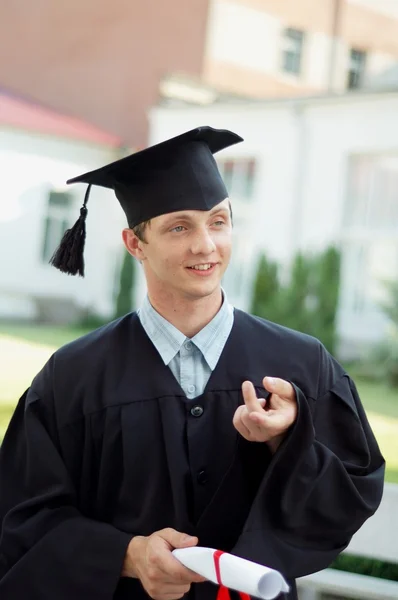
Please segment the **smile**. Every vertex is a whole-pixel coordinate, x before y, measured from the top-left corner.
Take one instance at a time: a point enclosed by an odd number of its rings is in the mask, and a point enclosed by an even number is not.
[[[214,263],[205,263],[207,264],[203,264],[195,265],[188,268],[195,270],[206,271],[214,267]]]

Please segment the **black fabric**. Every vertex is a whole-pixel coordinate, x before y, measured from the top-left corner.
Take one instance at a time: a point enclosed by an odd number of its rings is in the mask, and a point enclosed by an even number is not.
[[[278,569],[290,580],[326,567],[348,543],[352,535],[376,509],[382,496],[384,464],[352,381],[317,340],[235,310],[234,327],[203,395],[194,401],[204,409],[201,418],[190,415],[191,404],[146,335],[135,313],[127,316],[56,351],[19,402],[0,451],[0,517],[3,525],[0,543],[0,598],[26,597],[32,600],[90,600],[143,600],[147,597],[137,580],[119,578],[128,541],[136,534],[147,535],[166,526],[199,536],[200,544],[231,552]],[[231,418],[242,401],[241,382],[252,379],[260,396],[266,396],[261,381],[266,374],[293,381],[299,405],[298,419],[273,458],[264,444],[246,442],[234,429]],[[197,600],[215,600],[217,587],[207,583],[193,586],[189,598]],[[288,600],[296,598],[294,584]]]
[[[197,128],[92,171],[71,179],[66,183],[87,183],[113,189],[126,215],[130,227],[160,215],[183,210],[209,210],[228,197],[228,192],[221,177],[213,154],[227,147],[242,141],[241,137],[232,132],[204,126]]]

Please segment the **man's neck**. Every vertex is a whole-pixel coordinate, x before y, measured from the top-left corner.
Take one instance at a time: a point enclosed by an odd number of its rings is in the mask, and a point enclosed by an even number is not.
[[[148,291],[148,296],[152,306],[158,313],[175,327],[188,338],[192,338],[208,324],[215,316],[221,308],[223,299],[221,289],[208,297],[196,299],[182,299],[184,298],[174,299],[171,303],[170,298],[152,295]]]

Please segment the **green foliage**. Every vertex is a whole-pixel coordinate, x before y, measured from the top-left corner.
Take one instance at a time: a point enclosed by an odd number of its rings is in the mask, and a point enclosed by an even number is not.
[[[361,557],[344,553],[339,555],[336,560],[332,563],[331,567],[338,570],[370,576],[394,581],[398,581],[398,564],[391,563],[369,558]]]
[[[123,316],[132,310],[133,300],[133,295],[135,276],[135,260],[127,251],[124,256],[120,272],[119,287],[116,299],[115,312],[115,318]]]
[[[381,306],[381,308],[391,323],[387,337],[380,343],[375,346],[370,354],[368,366],[376,378],[386,381],[394,388],[398,388],[398,281],[394,281],[385,283],[388,294],[387,300]]]
[[[292,264],[289,283],[281,290],[280,297],[280,305],[282,309],[281,324],[296,330],[312,334],[313,323],[312,319],[316,302],[314,294],[313,265],[313,259],[298,253],[294,259]]]
[[[88,310],[75,324],[76,327],[83,330],[87,333],[104,325],[108,323],[110,319],[107,319],[90,310]]]
[[[387,301],[381,305],[383,311],[391,322],[394,328],[398,331],[398,280],[396,281],[390,281],[385,283],[388,295]]]
[[[260,316],[267,315],[267,318],[272,321],[279,321],[281,314],[281,308],[279,303],[280,289],[281,289],[279,281],[278,266],[275,262],[270,261],[263,255],[260,259],[253,292],[251,311],[252,313]]]
[[[330,247],[322,254],[316,262],[316,289],[317,307],[314,315],[315,321],[314,335],[322,340],[326,348],[333,350],[336,344],[336,318],[338,302],[340,278],[340,253],[336,248]]]
[[[284,285],[280,282],[278,265],[270,261],[263,255],[260,259],[253,292],[253,297],[251,309],[252,313],[291,328],[314,336],[322,341],[329,351],[334,352],[336,335],[335,330],[335,321],[337,308],[340,273],[340,253],[334,248],[329,248],[318,255],[306,255],[299,253],[295,256],[291,268],[289,282]]]

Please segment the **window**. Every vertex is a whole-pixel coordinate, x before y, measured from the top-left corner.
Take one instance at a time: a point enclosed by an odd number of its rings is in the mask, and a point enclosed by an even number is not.
[[[359,314],[380,312],[379,305],[385,298],[385,280],[398,278],[398,154],[382,155],[353,156],[349,162],[348,191],[343,229],[343,271],[345,275],[343,284],[346,306],[350,313]]]
[[[347,87],[350,89],[354,89],[360,87],[363,83],[365,71],[366,63],[366,52],[361,50],[355,49],[352,48],[350,52],[350,61],[349,65]]]
[[[44,224],[44,231],[42,247],[42,260],[45,264],[49,262],[64,233],[70,226],[70,214],[73,203],[73,198],[71,193],[51,191],[48,198],[47,213]]]
[[[222,161],[218,161],[218,166],[222,177],[224,181],[229,194],[231,198],[245,200],[251,200],[253,196],[254,192],[255,175],[256,167],[255,159],[251,158],[238,158],[236,159],[229,159]]]
[[[348,193],[346,209],[346,224],[352,231],[367,232],[374,234],[398,235],[398,154],[396,155],[375,156],[370,155],[364,156],[354,156],[350,159],[348,182]]]
[[[284,71],[295,75],[299,75],[301,71],[302,55],[304,39],[304,33],[298,29],[288,28],[284,31],[283,46],[283,58],[282,67]]]

